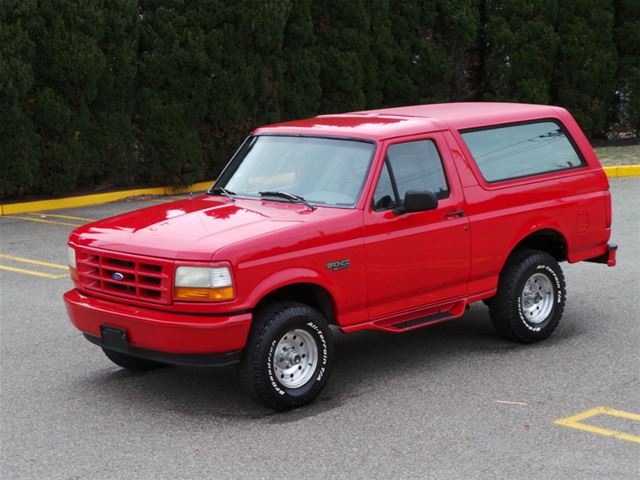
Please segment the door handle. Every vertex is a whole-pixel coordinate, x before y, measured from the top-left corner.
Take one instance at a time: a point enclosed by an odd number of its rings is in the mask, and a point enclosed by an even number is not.
[[[464,217],[465,213],[463,210],[459,210],[461,211],[455,211],[449,212],[445,214],[445,218]]]

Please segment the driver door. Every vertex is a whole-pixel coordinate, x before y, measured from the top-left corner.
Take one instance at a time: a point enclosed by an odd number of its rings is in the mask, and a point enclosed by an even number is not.
[[[443,137],[440,132],[386,142],[384,162],[381,166],[375,191],[366,209],[364,222],[369,318],[374,320],[403,313],[466,296],[470,266],[470,235],[468,221],[464,213],[465,203],[459,179]],[[438,198],[438,206],[434,210],[397,214],[393,209],[401,206],[407,190],[432,190]]]

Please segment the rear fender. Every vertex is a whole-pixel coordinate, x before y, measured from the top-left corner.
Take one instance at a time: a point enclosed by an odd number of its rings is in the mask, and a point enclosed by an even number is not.
[[[552,231],[558,234],[563,239],[565,250],[568,253],[571,247],[566,234],[558,222],[552,218],[548,217],[536,217],[521,226],[514,237],[507,250],[506,254],[502,260],[502,265],[500,270],[501,272],[508,259],[519,244],[528,237],[543,231]]]

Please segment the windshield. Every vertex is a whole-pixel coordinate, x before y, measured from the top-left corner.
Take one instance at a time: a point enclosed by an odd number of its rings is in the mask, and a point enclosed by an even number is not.
[[[266,192],[280,192],[301,197],[307,202],[314,204],[341,207],[354,207],[359,197],[374,153],[374,144],[365,141],[293,136],[256,136],[248,138],[232,161],[215,184],[216,188],[222,187],[227,191],[241,197],[259,198]],[[281,201],[288,201],[281,194],[280,198],[269,197]]]

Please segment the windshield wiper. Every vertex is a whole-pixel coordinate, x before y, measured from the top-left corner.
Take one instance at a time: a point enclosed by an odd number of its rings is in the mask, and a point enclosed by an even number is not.
[[[235,195],[235,192],[228,190],[223,187],[214,187],[207,191],[208,196],[209,195],[220,195],[224,196],[229,199],[233,202],[236,199],[232,196]]]
[[[287,192],[279,191],[261,191],[257,193],[259,193],[261,197],[269,196],[282,198],[296,203],[300,203],[308,207],[309,209],[314,210],[317,208],[306,201],[303,196],[292,194]]]

